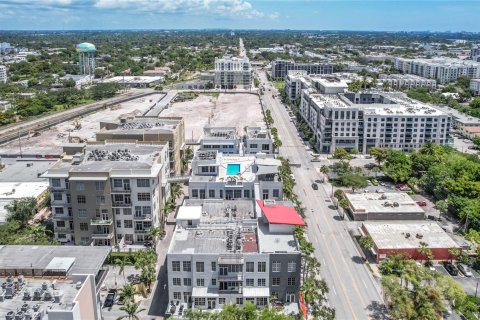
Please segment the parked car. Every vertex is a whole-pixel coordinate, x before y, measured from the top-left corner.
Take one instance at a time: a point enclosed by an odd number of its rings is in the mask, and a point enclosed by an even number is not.
[[[312,183],[312,189],[314,190],[318,190],[318,186],[317,183]]]
[[[104,302],[104,307],[112,307],[114,303],[114,301],[117,291],[116,289],[110,289],[108,292]]]
[[[445,262],[444,265],[445,268],[449,274],[453,276],[457,276],[458,274],[458,270],[453,264],[449,262]]]
[[[468,139],[464,139],[463,142],[465,143],[467,143],[472,142]]]
[[[379,184],[378,180],[376,179],[372,179],[371,182],[374,186],[378,186]]]
[[[468,266],[464,264],[460,263],[458,265],[458,269],[467,277],[472,277],[473,275]]]
[[[382,181],[378,183],[380,184],[378,185],[382,186],[386,186],[385,182]]]
[[[427,205],[426,201],[417,201],[417,203],[416,201],[417,205],[418,205],[422,207],[428,206]]]
[[[425,264],[426,267],[429,268],[430,271],[436,271],[436,269],[434,267],[432,262],[431,261],[427,261]]]
[[[406,186],[404,183],[397,183],[396,185],[395,183],[395,188],[400,189]]]

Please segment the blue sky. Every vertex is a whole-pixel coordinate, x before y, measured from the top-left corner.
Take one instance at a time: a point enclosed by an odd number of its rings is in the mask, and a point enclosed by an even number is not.
[[[187,29],[210,28],[249,29],[289,29],[334,30],[425,31],[467,31],[480,32],[480,0],[460,1],[442,0],[299,0],[136,0],[0,0],[0,30],[62,30],[85,29]]]

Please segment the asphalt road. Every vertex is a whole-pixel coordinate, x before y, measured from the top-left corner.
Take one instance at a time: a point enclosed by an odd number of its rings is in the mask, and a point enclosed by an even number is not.
[[[311,183],[321,178],[310,161],[311,157],[311,151],[307,151],[279,98],[272,98],[272,93],[277,93],[272,84],[268,82],[265,72],[262,71],[258,73],[267,90],[261,98],[266,109],[271,109],[274,122],[273,126],[277,128],[282,144],[280,155],[290,160],[290,164],[300,164],[300,168],[291,167],[296,179],[295,191],[307,209],[308,236],[315,248],[315,255],[322,265],[321,275],[327,282],[330,288],[329,302],[336,310],[336,319],[344,320],[357,319],[386,319],[379,283],[373,277],[364,264],[355,244],[349,234],[345,223],[334,209],[330,208],[331,204],[329,197],[331,190],[330,184],[319,184],[319,190],[312,190]]]

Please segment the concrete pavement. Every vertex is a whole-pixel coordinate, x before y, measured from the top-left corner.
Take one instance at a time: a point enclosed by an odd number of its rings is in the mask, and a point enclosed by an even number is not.
[[[296,179],[295,191],[306,208],[306,221],[308,225],[308,237],[316,249],[315,255],[322,265],[321,275],[327,282],[330,288],[329,299],[330,303],[336,310],[336,319],[385,319],[385,314],[378,281],[374,279],[361,260],[355,244],[349,234],[345,223],[331,205],[329,200],[331,187],[322,185],[318,190],[312,190],[311,183],[321,178],[310,159],[311,155],[306,149],[298,135],[297,130],[291,122],[287,112],[279,98],[273,98],[269,93],[261,96],[265,108],[271,110],[274,121],[273,126],[277,128],[283,145],[280,149],[280,154],[292,163],[300,164],[299,168],[291,167]],[[273,85],[268,81],[265,72],[259,73],[261,81],[275,93]]]

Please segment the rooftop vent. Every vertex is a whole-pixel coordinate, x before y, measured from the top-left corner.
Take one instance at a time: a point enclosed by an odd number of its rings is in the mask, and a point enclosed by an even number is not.
[[[418,233],[416,235],[417,240],[418,239],[422,239],[423,237],[423,235]]]

